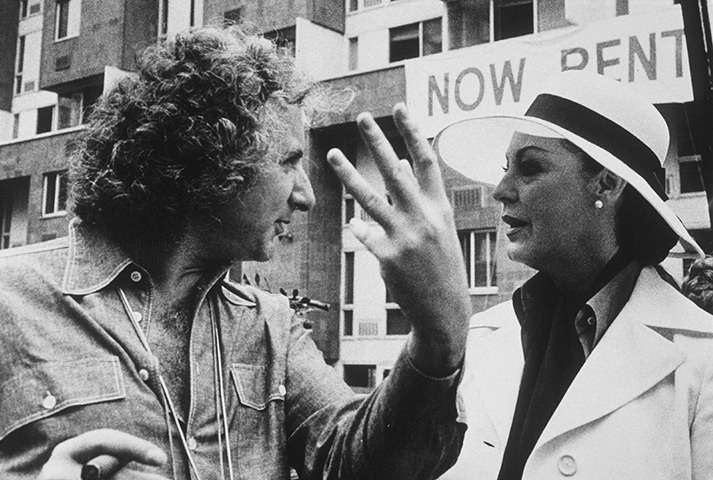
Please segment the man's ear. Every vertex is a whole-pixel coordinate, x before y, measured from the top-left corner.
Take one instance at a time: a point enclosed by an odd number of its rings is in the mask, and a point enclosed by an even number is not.
[[[624,179],[605,168],[595,175],[596,176],[592,179],[595,195],[606,204],[613,204],[620,198],[624,189],[628,183]]]

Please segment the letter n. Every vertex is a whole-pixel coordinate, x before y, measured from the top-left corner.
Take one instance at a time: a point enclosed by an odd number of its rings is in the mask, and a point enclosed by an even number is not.
[[[449,105],[448,101],[449,91],[449,73],[444,73],[444,88],[443,93],[439,88],[436,79],[433,75],[429,76],[428,91],[428,115],[433,117],[433,97],[435,95],[440,105],[442,111],[445,115],[449,113]]]
[[[656,71],[657,53],[655,39],[655,33],[649,33],[649,56],[647,58],[640,43],[636,36],[629,36],[629,61],[628,72],[629,82],[633,82],[635,75],[635,56],[639,59],[649,80],[656,80]]]

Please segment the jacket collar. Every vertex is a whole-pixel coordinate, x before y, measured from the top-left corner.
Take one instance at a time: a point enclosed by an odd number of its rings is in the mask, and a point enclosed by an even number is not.
[[[69,244],[68,257],[63,280],[62,289],[64,294],[77,295],[85,295],[99,291],[109,284],[129,265],[133,263],[129,256],[115,243],[99,231],[83,223],[79,218],[75,217],[69,223]]]
[[[713,335],[713,323],[708,315],[693,304],[662,279],[653,267],[644,267],[640,274],[630,298],[581,369],[544,430],[532,454],[550,440],[566,432],[602,417],[641,395],[672,372],[686,360],[686,354],[670,341],[655,330],[690,331]],[[516,318],[512,302],[507,302],[473,318],[470,335],[475,338],[479,327],[494,328],[472,351],[468,358],[468,368],[478,395],[482,397],[484,406],[504,446],[511,424],[524,361],[520,341],[520,325]]]
[[[574,380],[538,441],[535,450],[557,436],[607,415],[643,394],[678,368],[687,358],[686,353],[668,339],[670,334],[663,335],[655,330],[687,330],[711,335],[713,331],[713,324],[707,314],[696,307],[660,277],[653,267],[646,267],[642,271],[629,301],[611,325]]]

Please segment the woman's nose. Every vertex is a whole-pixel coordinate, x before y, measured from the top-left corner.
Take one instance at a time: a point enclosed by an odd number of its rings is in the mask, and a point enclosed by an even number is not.
[[[504,204],[514,202],[517,194],[507,171],[494,190],[492,195],[495,200],[499,202]]]
[[[314,206],[316,201],[310,181],[303,167],[301,165],[298,169],[298,175],[290,198],[290,202],[295,209],[306,212]]]

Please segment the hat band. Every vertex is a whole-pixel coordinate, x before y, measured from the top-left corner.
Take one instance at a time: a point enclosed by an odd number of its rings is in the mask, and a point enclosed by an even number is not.
[[[645,180],[663,201],[668,199],[663,186],[665,179],[665,171],[655,153],[641,140],[619,125],[598,113],[573,101],[551,94],[540,94],[535,99],[524,115],[545,120],[567,130],[592,143],[606,150],[631,168]]]

